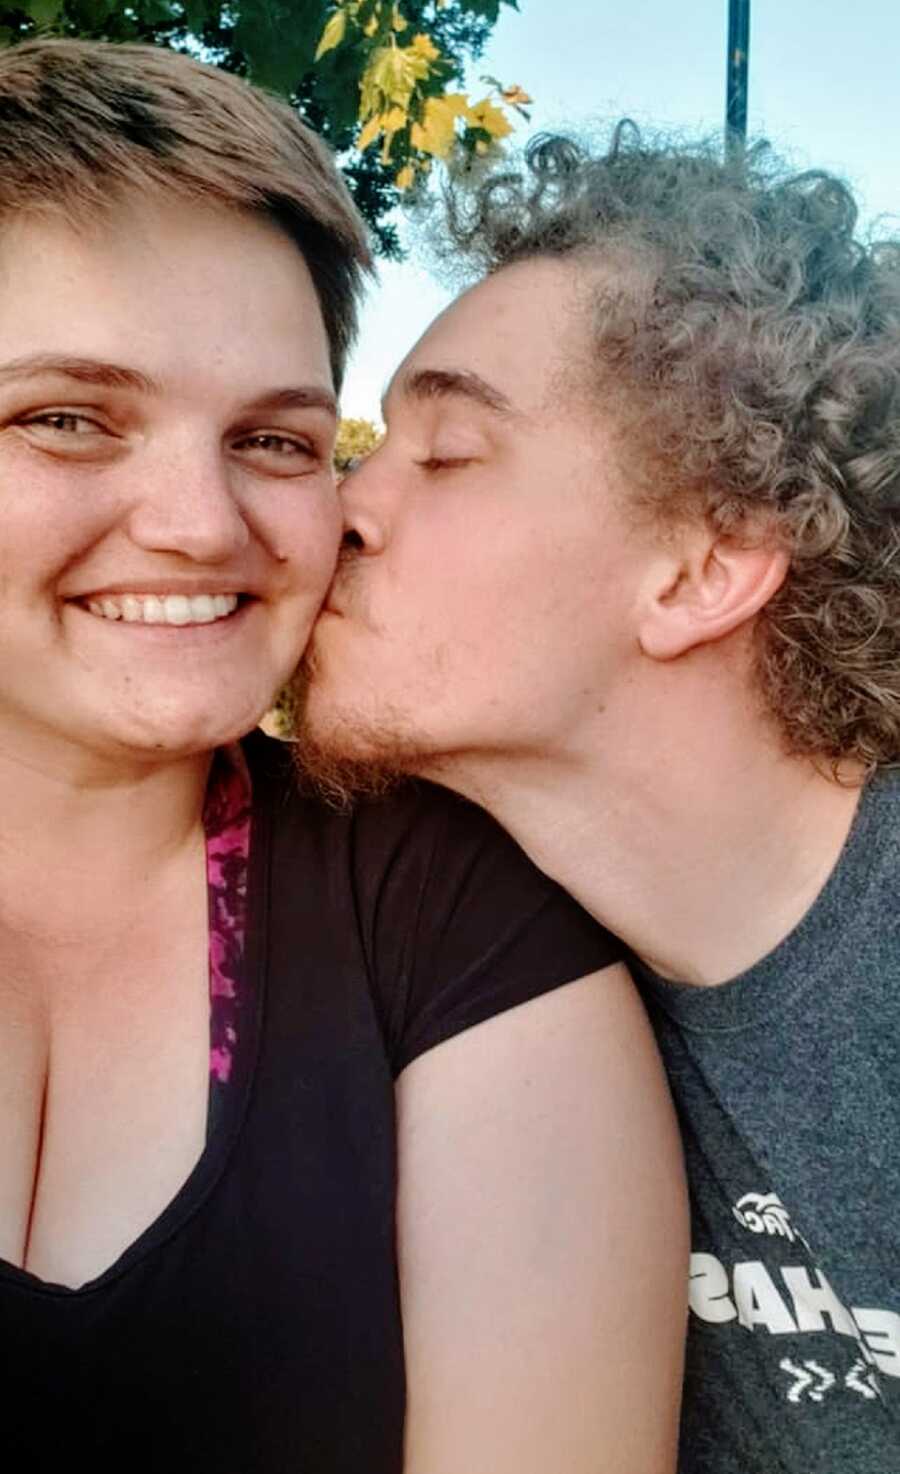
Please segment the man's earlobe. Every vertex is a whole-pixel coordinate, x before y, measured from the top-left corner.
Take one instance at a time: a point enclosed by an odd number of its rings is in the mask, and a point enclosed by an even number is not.
[[[722,639],[752,619],[782,585],[789,566],[788,553],[773,544],[746,546],[733,539],[710,539],[688,551],[667,582],[650,600],[640,622],[639,641],[643,653],[653,659],[662,661],[674,659],[695,647]]]

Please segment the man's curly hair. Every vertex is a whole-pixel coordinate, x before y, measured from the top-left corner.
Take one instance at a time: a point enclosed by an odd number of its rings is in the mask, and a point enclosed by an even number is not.
[[[618,124],[606,155],[593,157],[567,138],[540,136],[527,149],[524,166],[487,177],[475,191],[460,191],[448,201],[451,242],[484,274],[532,257],[577,257],[613,268],[598,272],[591,326],[598,389],[621,428],[636,493],[668,517],[702,514],[722,533],[751,537],[773,528],[790,554],[790,573],[759,619],[757,667],[763,695],[792,753],[823,756],[835,767],[853,759],[868,769],[900,762],[900,241],[865,246],[856,236],[858,211],[848,186],[824,171],[789,175],[765,143],[724,162],[715,145],[646,140],[632,123]]]

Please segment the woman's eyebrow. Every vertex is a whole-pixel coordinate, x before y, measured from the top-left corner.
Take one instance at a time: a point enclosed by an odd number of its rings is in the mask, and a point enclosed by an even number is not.
[[[142,371],[127,366],[90,358],[49,353],[38,353],[17,358],[0,365],[0,384],[14,380],[25,380],[52,375],[69,378],[81,383],[110,388],[129,389],[156,395],[162,393],[160,384]],[[333,417],[337,417],[337,400],[331,389],[318,385],[302,385],[267,390],[247,403],[246,410],[253,411],[293,408],[320,408]]]
[[[336,419],[338,411],[336,396],[331,390],[318,385],[305,385],[265,391],[245,406],[248,411],[315,408],[322,409]]]
[[[135,389],[147,393],[160,393],[160,385],[137,369],[96,359],[45,352],[22,356],[0,365],[0,383],[18,379],[29,379],[52,374],[73,379],[79,382],[106,387]]]

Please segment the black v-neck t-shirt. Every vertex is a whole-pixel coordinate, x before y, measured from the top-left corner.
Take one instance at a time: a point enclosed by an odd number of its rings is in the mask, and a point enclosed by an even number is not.
[[[295,792],[284,747],[255,735],[245,743],[253,787],[242,1044],[219,1120],[196,1167],[168,1207],[109,1269],[77,1290],[50,1284],[0,1261],[0,1439],[5,1467],[22,1474],[83,1464],[87,1469],[202,1474],[401,1474],[404,1400],[404,1363],[394,1238],[395,1188],[394,1079],[413,1058],[473,1024],[617,960],[621,951],[476,808],[430,785],[414,785],[392,799],[341,814]]]

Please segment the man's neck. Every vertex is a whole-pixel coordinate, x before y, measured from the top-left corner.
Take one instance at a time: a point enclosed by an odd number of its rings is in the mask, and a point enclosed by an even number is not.
[[[665,721],[644,719],[642,745],[609,731],[597,743],[529,756],[480,761],[458,772],[450,765],[432,775],[489,809],[539,865],[662,976],[699,985],[717,984],[737,975],[765,956],[796,926],[824,886],[845,841],[859,801],[860,787],[837,783],[822,765],[783,755],[768,726],[757,715],[722,702],[696,707],[702,715],[666,713]]]

